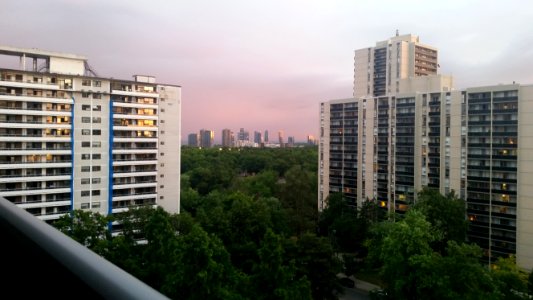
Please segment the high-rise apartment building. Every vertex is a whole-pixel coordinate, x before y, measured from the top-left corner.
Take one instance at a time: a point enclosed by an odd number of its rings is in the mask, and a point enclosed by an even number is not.
[[[401,36],[397,33],[395,37],[390,38],[384,41],[377,42],[374,47],[360,49],[355,51],[354,60],[354,89],[353,96],[356,98],[366,96],[380,96],[399,92],[399,80],[404,78],[437,74],[438,62],[438,53],[436,48],[419,43],[419,37],[410,34]]]
[[[20,57],[19,69],[0,68],[0,196],[4,197],[43,220],[52,220],[73,209],[84,209],[105,214],[117,213],[139,205],[159,205],[171,212],[179,212],[180,200],[180,138],[181,90],[179,86],[157,84],[154,77],[137,75],[131,81],[96,76],[83,56],[39,50],[0,46],[0,55]]]
[[[269,134],[268,130],[265,130],[264,133],[264,142],[267,143],[269,142]]]
[[[195,147],[199,147],[199,134],[197,133],[192,133],[188,135],[188,146]]]
[[[518,266],[529,269],[533,267],[533,162],[528,158],[533,156],[533,85],[514,84],[467,88],[462,90],[453,90],[453,78],[440,75],[406,77],[398,81],[398,92],[380,96],[367,96],[323,102],[320,106],[319,170],[319,210],[324,208],[328,194],[341,191],[352,206],[358,206],[366,199],[375,199],[380,206],[387,210],[402,213],[416,200],[416,193],[424,187],[436,189],[444,194],[454,191],[458,196],[466,201],[469,226],[468,238],[482,247],[489,262],[494,262],[498,257],[516,254]]]
[[[200,147],[205,148],[210,148],[214,146],[214,131],[211,130],[201,129],[199,134],[200,140]]]
[[[229,148],[234,146],[234,133],[229,129],[223,129],[222,134],[222,146],[225,147]]]

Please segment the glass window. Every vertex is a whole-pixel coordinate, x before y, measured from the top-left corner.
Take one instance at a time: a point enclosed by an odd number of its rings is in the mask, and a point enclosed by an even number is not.
[[[90,158],[90,154],[82,154],[81,157],[82,160],[89,160]]]
[[[84,135],[90,135],[90,132],[92,132],[88,129],[83,129],[81,131],[83,136]]]
[[[95,148],[99,148],[101,147],[101,143],[100,141],[97,141],[93,142],[93,143],[92,147]]]
[[[90,172],[90,166],[82,166],[81,168],[81,172]]]
[[[93,111],[101,111],[101,105],[94,105],[93,107]]]
[[[100,194],[100,190],[92,190],[92,195],[95,196],[99,196]]]
[[[83,141],[82,143],[82,147],[90,147],[90,142],[86,141]]]
[[[81,191],[81,195],[82,197],[87,196],[91,195],[90,194],[90,191],[86,190],[85,191]]]
[[[91,81],[86,79],[83,79],[82,82],[82,86],[89,86],[91,85]]]
[[[82,117],[82,123],[90,123],[91,120],[90,117]]]
[[[95,184],[99,184],[101,181],[101,179],[99,178],[92,178],[92,183]]]
[[[81,184],[84,185],[85,184],[89,184],[90,180],[89,178],[82,178],[81,180]]]
[[[101,123],[101,117],[93,117],[93,123]]]
[[[96,171],[94,172],[99,171],[101,170],[101,166],[93,166],[92,169],[92,171]]]
[[[89,209],[89,203],[81,203],[81,209]]]
[[[86,111],[90,110],[90,105],[82,105],[82,110]]]
[[[101,159],[101,154],[93,154],[92,157],[93,160],[97,160]]]
[[[101,135],[101,130],[99,129],[94,129],[92,133],[94,135]]]
[[[96,80],[94,81],[93,82],[93,86],[96,87],[101,87],[101,81]]]

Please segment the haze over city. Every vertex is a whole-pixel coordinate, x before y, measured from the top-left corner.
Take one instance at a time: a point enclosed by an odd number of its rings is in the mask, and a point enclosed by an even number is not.
[[[318,102],[330,99],[351,97],[353,84],[353,50],[373,46],[376,40],[384,40],[399,32],[419,35],[422,43],[439,46],[440,73],[454,75],[456,87],[512,82],[533,83],[531,70],[533,35],[530,30],[533,13],[533,4],[526,1],[401,1],[211,1],[75,1],[57,0],[47,1],[5,0],[0,3],[0,44],[18,47],[36,48],[85,55],[97,73],[118,78],[130,78],[134,74],[156,75],[158,82],[181,85],[183,89],[182,141],[186,140],[188,134],[203,128],[214,130],[218,142],[223,128],[269,131],[274,133],[282,129],[287,136],[295,136],[297,141],[304,141],[308,135],[318,135]]]

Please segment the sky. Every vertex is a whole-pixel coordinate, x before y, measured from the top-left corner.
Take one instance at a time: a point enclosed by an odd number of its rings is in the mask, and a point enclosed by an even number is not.
[[[533,1],[509,0],[505,1],[431,0],[388,1],[372,0],[227,0],[223,1],[209,0],[40,0],[0,0],[0,45],[31,48],[85,55],[98,76],[131,79],[133,74],[154,75],[160,83],[180,85],[182,89],[182,141],[186,141],[187,135],[203,128],[215,131],[215,141],[220,141],[222,129],[257,131],[269,130],[271,138],[283,129],[285,137],[294,136],[297,141],[305,141],[308,135],[318,135],[319,102],[327,100],[352,97],[353,79],[353,50],[374,46],[376,41],[383,41],[398,33],[419,35],[420,42],[439,48],[440,73],[454,75],[455,88],[506,83],[533,84]]]

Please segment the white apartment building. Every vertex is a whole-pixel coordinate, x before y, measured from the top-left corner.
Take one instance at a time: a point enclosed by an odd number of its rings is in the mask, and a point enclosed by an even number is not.
[[[19,69],[0,68],[0,195],[43,220],[53,220],[74,209],[83,209],[106,214],[119,213],[133,207],[143,205],[158,205],[170,212],[177,213],[180,207],[180,154],[181,88],[175,85],[158,84],[152,76],[135,75],[133,80],[123,80],[96,76],[83,56],[48,51],[0,46],[0,55],[20,58]]]
[[[333,192],[342,192],[349,203],[357,207],[366,199],[375,199],[380,206],[387,210],[402,213],[416,200],[416,193],[424,187],[434,188],[445,194],[453,191],[466,202],[469,225],[468,239],[483,247],[488,262],[494,262],[498,257],[516,254],[518,266],[530,270],[533,265],[533,85],[507,84],[454,90],[452,77],[428,74],[428,76],[413,76],[398,79],[398,90],[380,96],[368,95],[352,98],[327,101],[320,104],[319,173],[318,207],[321,211],[327,204],[327,196]]]

